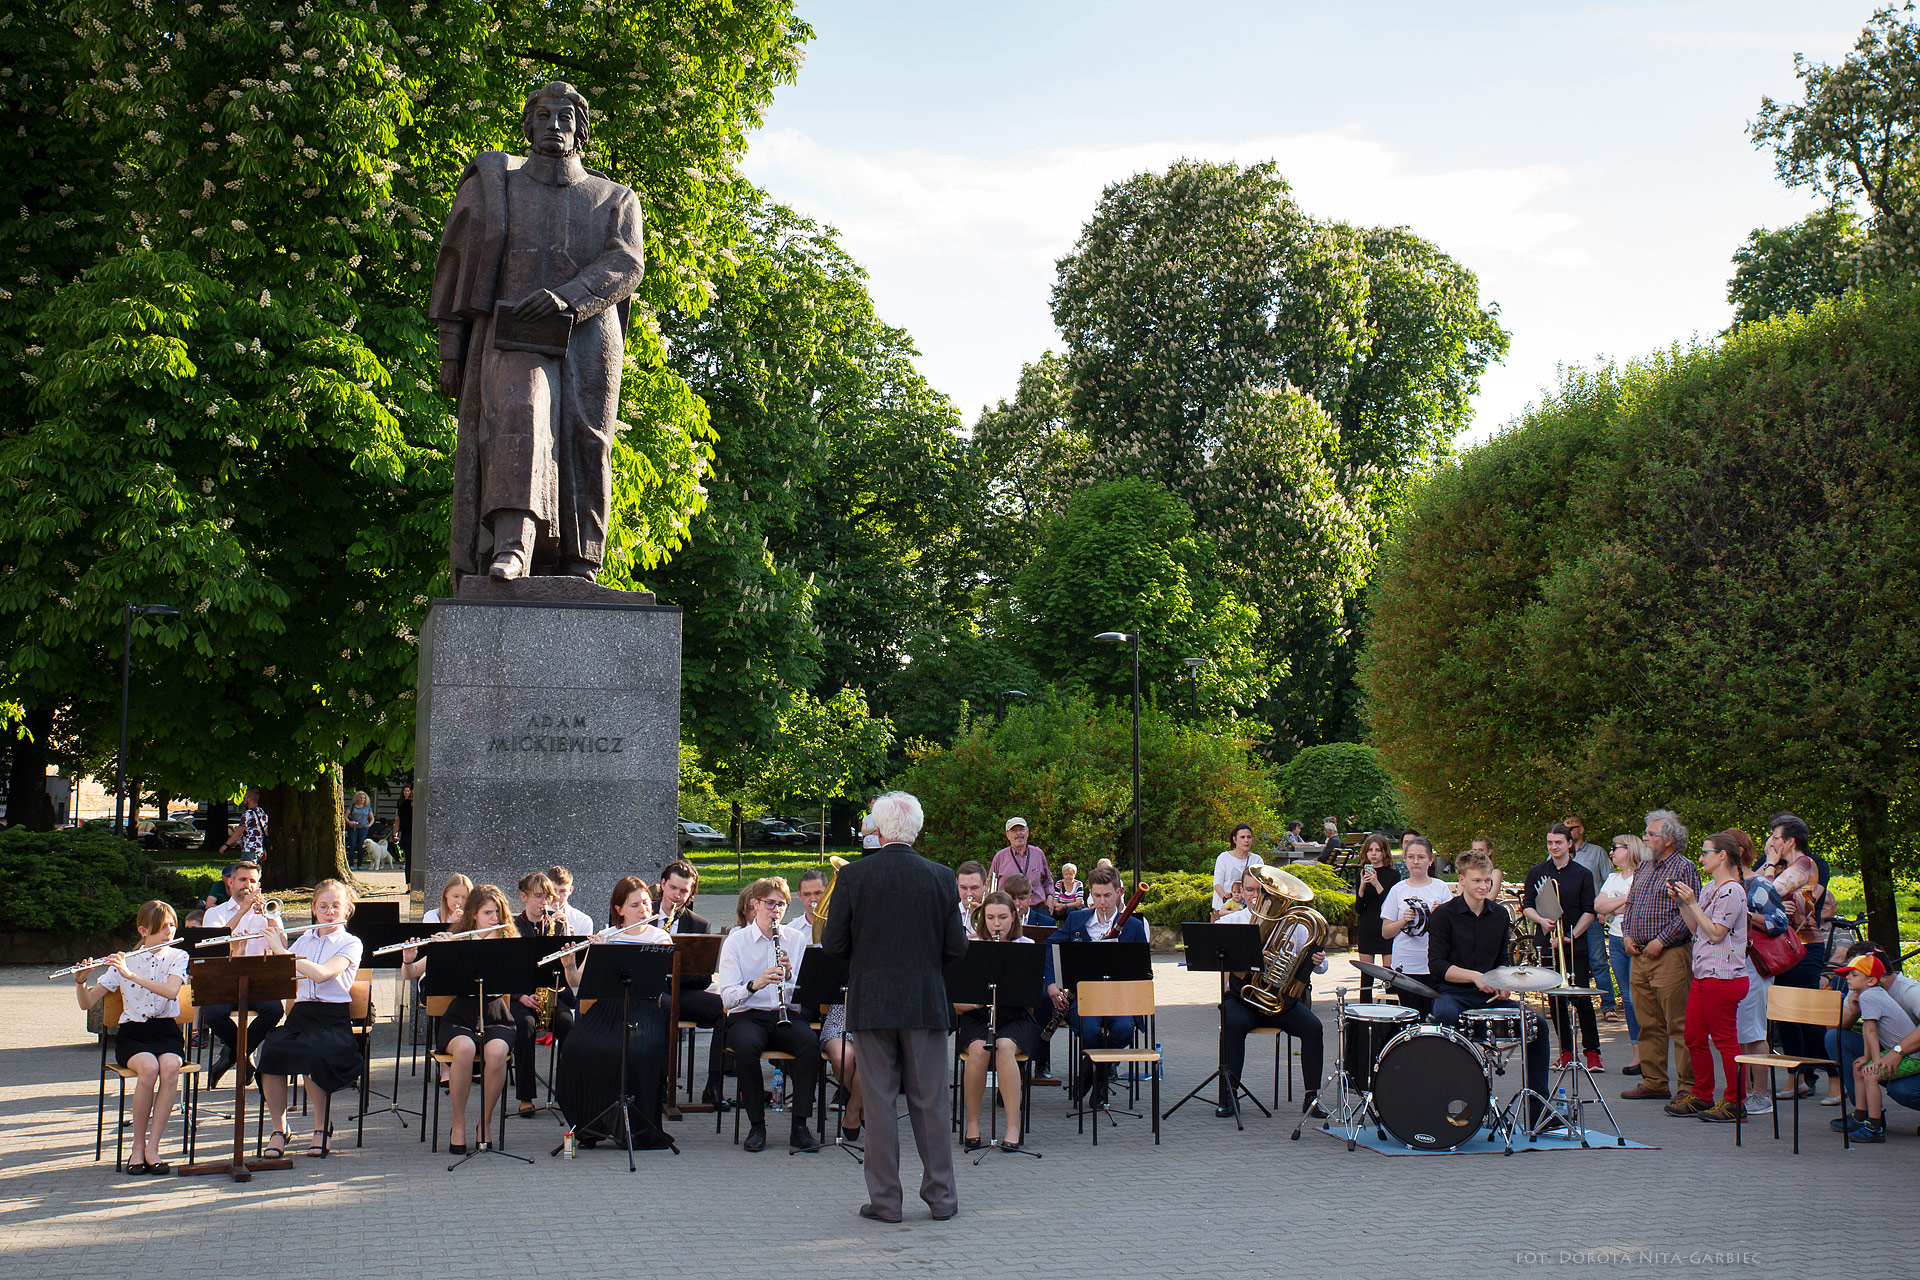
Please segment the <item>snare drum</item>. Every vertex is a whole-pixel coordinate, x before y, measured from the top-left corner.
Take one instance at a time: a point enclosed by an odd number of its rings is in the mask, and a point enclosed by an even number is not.
[[[1389,1042],[1379,1056],[1374,1075],[1373,1106],[1381,1127],[1406,1145],[1423,1150],[1449,1150],[1469,1140],[1485,1126],[1490,1112],[1491,1094],[1482,1055],[1464,1036],[1444,1026],[1423,1025],[1405,1029]]]
[[[1354,1003],[1344,1007],[1346,1064],[1350,1088],[1356,1093],[1366,1093],[1372,1086],[1375,1063],[1386,1044],[1407,1027],[1417,1022],[1417,1012],[1410,1007],[1384,1003]]]
[[[1523,1013],[1513,1005],[1494,1005],[1462,1011],[1459,1017],[1459,1030],[1465,1039],[1486,1049],[1509,1049],[1521,1042]]]

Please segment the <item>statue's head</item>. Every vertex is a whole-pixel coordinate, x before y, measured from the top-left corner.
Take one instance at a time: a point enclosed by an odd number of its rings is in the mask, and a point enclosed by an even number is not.
[[[529,96],[523,110],[523,129],[533,154],[558,158],[578,154],[584,150],[589,136],[588,110],[586,100],[573,85],[557,81],[544,85]]]

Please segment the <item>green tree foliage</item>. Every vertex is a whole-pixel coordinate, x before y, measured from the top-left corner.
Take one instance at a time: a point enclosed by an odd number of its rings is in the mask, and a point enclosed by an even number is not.
[[[748,234],[733,250],[738,260],[703,313],[669,322],[674,364],[707,403],[717,437],[704,510],[694,521],[689,547],[647,579],[664,601],[687,608],[688,651],[682,688],[688,732],[714,759],[736,747],[768,745],[793,692],[813,689],[825,696],[850,683],[878,685],[899,667],[907,637],[938,619],[966,485],[954,411],[913,368],[911,339],[875,316],[862,271],[836,243],[835,234],[742,186],[736,194]]]
[[[969,541],[978,583],[1007,584],[1038,551],[1042,527],[1048,518],[1064,510],[1073,493],[1086,481],[1090,446],[1086,434],[1075,425],[1069,401],[1070,383],[1065,359],[1050,351],[1036,361],[1023,367],[1015,396],[984,411],[973,428],[969,453],[982,490],[975,514],[976,531]]]
[[[1850,206],[1837,204],[1782,229],[1755,229],[1734,256],[1735,272],[1728,285],[1728,299],[1735,309],[1734,324],[1739,325],[1794,311],[1807,311],[1823,299],[1840,297],[1857,283],[1861,251],[1867,239],[1866,229]]]
[[[1766,96],[1748,130],[1756,145],[1773,150],[1778,177],[1790,188],[1807,187],[1834,203],[1864,199],[1871,215],[1869,234],[1857,253],[1862,273],[1882,280],[1914,274],[1920,264],[1920,93],[1920,29],[1912,2],[1877,10],[1857,39],[1853,51],[1837,66],[1818,63],[1796,54],[1795,69],[1805,95],[1800,102],[1782,103]]]
[[[1373,746],[1355,743],[1327,743],[1305,748],[1280,769],[1277,780],[1287,813],[1305,824],[1314,839],[1322,818],[1337,817],[1343,830],[1354,829],[1368,831],[1401,827],[1404,822],[1394,781],[1382,765]]]
[[[951,742],[967,714],[982,716],[999,714],[1002,707],[1020,702],[1020,697],[1006,697],[1009,692],[1031,698],[1041,696],[1046,683],[1010,637],[988,634],[960,621],[942,630],[917,632],[905,642],[905,663],[882,685],[879,697],[904,744],[918,739]]]
[[[1203,698],[1211,705],[1249,706],[1270,688],[1275,674],[1257,650],[1258,613],[1227,586],[1211,539],[1194,531],[1192,512],[1164,488],[1143,480],[1123,480],[1084,488],[1043,529],[1041,550],[1016,578],[1006,634],[1043,678],[1116,696],[1132,690],[1131,646],[1094,644],[1092,636],[1108,630],[1141,633],[1141,684],[1158,692],[1162,700],[1178,700],[1185,656],[1208,657],[1200,675]]]
[[[1455,848],[1478,829],[1531,848],[1548,820],[1578,810],[1594,830],[1627,830],[1650,807],[1677,807],[1699,832],[1737,823],[1756,832],[1775,809],[1801,812],[1845,863],[1857,860],[1876,941],[1893,942],[1893,866],[1914,864],[1920,793],[1920,646],[1911,603],[1920,596],[1920,354],[1920,294],[1862,295],[1742,328],[1718,346],[1666,353],[1622,370],[1577,373],[1515,428],[1425,482],[1382,567],[1366,676],[1382,760],[1404,785],[1415,823]]]
[[[0,222],[0,335],[23,393],[0,402],[0,528],[0,611],[14,696],[108,705],[123,600],[171,602],[185,617],[136,629],[146,683],[166,694],[135,700],[141,768],[166,788],[220,794],[245,781],[315,783],[329,761],[357,758],[381,772],[410,755],[414,627],[443,575],[452,429],[448,403],[433,389],[436,351],[424,310],[439,226],[466,158],[483,147],[520,147],[519,108],[528,88],[560,75],[579,83],[595,104],[589,163],[644,193],[649,267],[631,332],[607,579],[619,584],[679,545],[698,499],[706,412],[684,381],[667,371],[654,313],[702,306],[729,229],[731,170],[775,85],[791,78],[807,31],[781,2],[364,5],[348,0],[154,7],[143,0],[83,0],[15,11],[0,40],[14,74],[0,88],[18,128],[0,154],[21,190],[21,217]]]
[[[781,715],[779,733],[773,748],[755,754],[750,770],[750,790],[771,804],[795,799],[823,806],[836,799],[854,799],[881,777],[893,738],[893,728],[886,719],[871,717],[863,691],[848,686],[824,702],[802,692]]]
[[[1002,845],[1005,818],[1023,815],[1054,866],[1073,860],[1085,873],[1102,856],[1130,869],[1132,794],[1132,722],[1130,708],[1081,696],[1010,707],[998,724],[986,717],[967,721],[950,748],[920,744],[908,769],[893,784],[918,796],[926,812],[926,827],[916,846],[923,854],[949,862],[988,857]],[[1257,827],[1256,840],[1270,843],[1279,831],[1273,787],[1250,752],[1252,738],[1229,721],[1202,726],[1177,721],[1156,707],[1142,706],[1142,854],[1149,869],[1209,870],[1231,827],[1243,820]]]
[[[81,935],[130,932],[140,904],[155,898],[171,903],[183,920],[196,888],[183,877],[162,869],[136,845],[98,828],[34,833],[20,826],[0,830],[0,929],[17,932]]]

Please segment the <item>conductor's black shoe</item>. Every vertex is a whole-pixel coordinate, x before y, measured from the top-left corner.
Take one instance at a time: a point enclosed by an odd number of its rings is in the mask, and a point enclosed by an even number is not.
[[[946,1221],[954,1217],[957,1213],[957,1208],[951,1209],[944,1213],[935,1211],[930,1214],[934,1221]]]
[[[792,1149],[803,1151],[817,1151],[820,1145],[805,1122],[796,1120],[792,1125],[789,1142]]]
[[[235,1061],[232,1050],[223,1043],[216,1054],[210,1069],[208,1081],[208,1088],[218,1088],[223,1075],[233,1067]]]
[[[861,1205],[858,1211],[859,1216],[872,1220],[888,1223],[901,1223],[901,1216],[885,1214],[873,1205],[869,1203]]]
[[[766,1132],[764,1124],[757,1124],[750,1127],[744,1143],[744,1150],[749,1153],[757,1153],[765,1150],[766,1144]]]

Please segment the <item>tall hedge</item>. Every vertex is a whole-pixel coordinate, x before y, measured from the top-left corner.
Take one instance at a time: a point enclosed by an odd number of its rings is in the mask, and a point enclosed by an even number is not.
[[[130,931],[140,904],[155,897],[172,903],[183,921],[195,888],[186,878],[161,868],[136,845],[102,830],[90,829],[38,832],[17,827],[0,829],[0,931],[81,935]]]
[[[1364,668],[1377,747],[1405,790],[1414,823],[1454,847],[1483,830],[1517,863],[1538,847],[1546,824],[1577,810],[1595,838],[1633,829],[1650,807],[1675,807],[1698,835],[1737,823],[1758,834],[1772,811],[1795,809],[1844,866],[1858,860],[1876,940],[1894,940],[1892,868],[1914,865],[1920,705],[1920,293],[1853,297],[1741,329],[1724,341],[1566,377],[1558,392],[1500,436],[1431,476],[1414,496],[1376,577],[1375,628]]]

